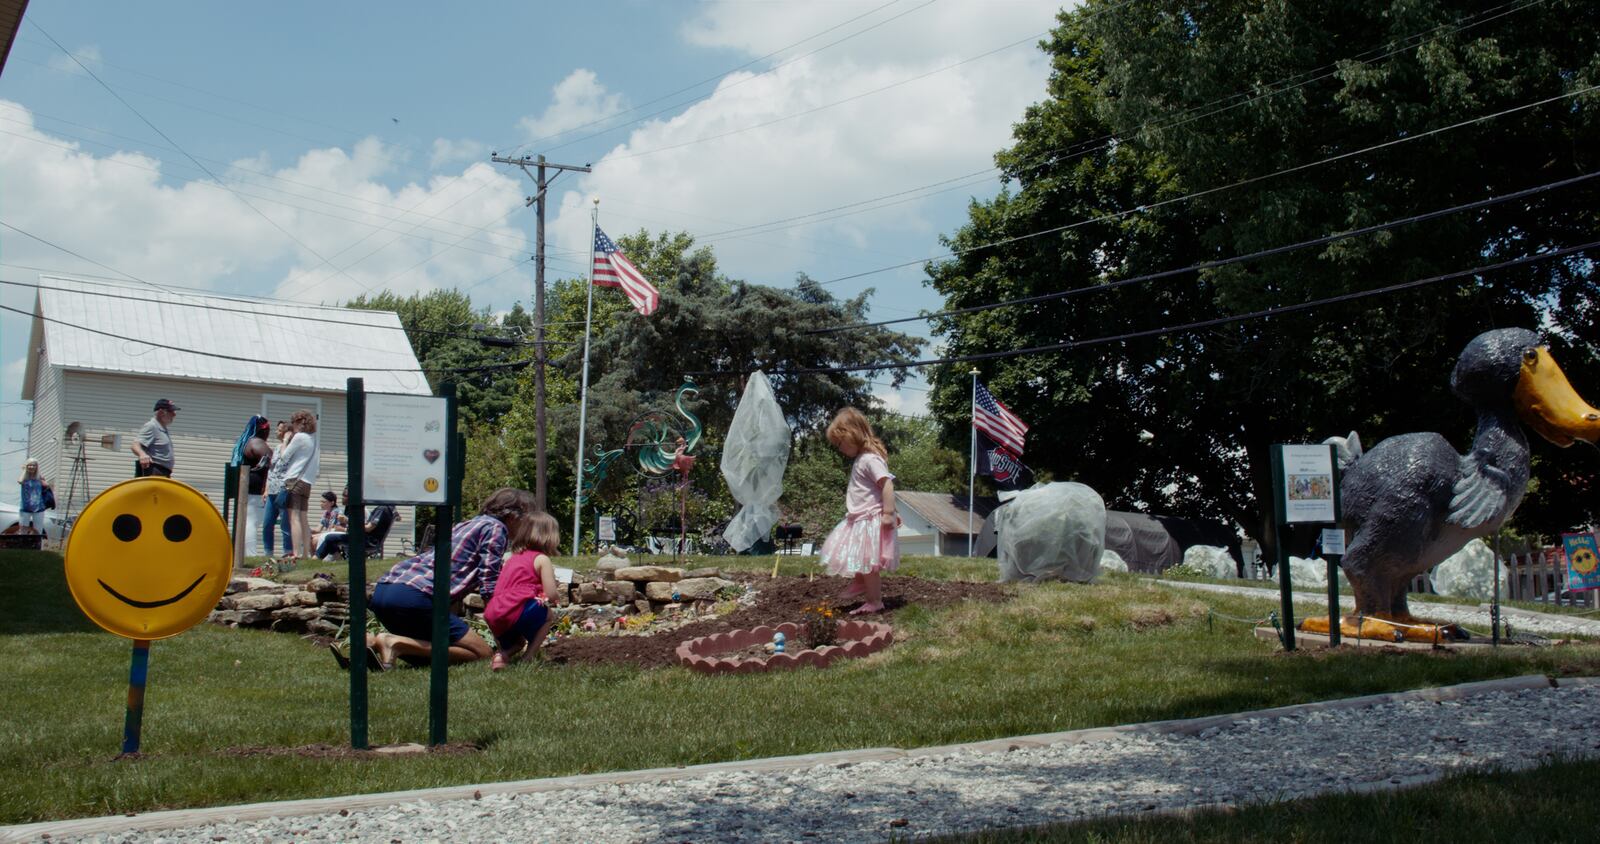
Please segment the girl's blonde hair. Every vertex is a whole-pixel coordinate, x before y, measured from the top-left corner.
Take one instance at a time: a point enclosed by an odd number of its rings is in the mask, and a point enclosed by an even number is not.
[[[24,462],[22,466],[18,481],[19,485],[30,478],[28,469],[31,465],[36,471],[38,467],[38,461],[34,458],[29,457]]]
[[[874,433],[870,423],[862,412],[852,407],[844,407],[837,412],[826,430],[826,438],[837,448],[842,448],[845,443],[853,445],[858,453],[871,452],[887,460],[887,450],[885,445]]]
[[[554,517],[544,511],[536,511],[520,521],[518,528],[511,537],[510,545],[512,551],[530,550],[550,556],[554,556],[559,548],[560,538],[559,524]]]

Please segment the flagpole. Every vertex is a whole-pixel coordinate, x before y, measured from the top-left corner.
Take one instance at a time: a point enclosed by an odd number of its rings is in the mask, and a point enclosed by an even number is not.
[[[973,556],[973,514],[975,490],[977,436],[977,429],[975,423],[976,393],[978,369],[973,367],[970,371],[971,381],[969,419],[972,423],[969,456],[968,519],[967,533],[968,537],[968,557]]]
[[[580,414],[577,457],[575,464],[575,484],[572,543],[574,558],[579,554],[581,535],[581,504],[586,426],[587,387],[589,371],[590,339],[594,285],[594,258],[596,233],[598,229],[598,197],[592,209],[590,242],[591,246],[589,269],[582,370],[580,393]]]

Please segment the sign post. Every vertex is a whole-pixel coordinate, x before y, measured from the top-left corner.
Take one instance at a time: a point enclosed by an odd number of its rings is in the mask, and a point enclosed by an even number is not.
[[[1301,523],[1337,524],[1335,464],[1332,445],[1275,445],[1271,450],[1276,538],[1276,558],[1279,569],[1282,639],[1286,652],[1295,650],[1295,625],[1293,615],[1292,583],[1286,535],[1290,525]],[[1337,585],[1337,569],[1330,565],[1329,601],[1330,605],[1330,628],[1336,630],[1339,624]],[[1332,637],[1337,633],[1330,633],[1330,642],[1337,643]]]
[[[368,503],[434,506],[436,517],[434,556],[436,561],[432,616],[433,642],[444,644],[433,648],[430,678],[430,744],[445,743],[448,694],[448,631],[452,506],[459,497],[464,445],[456,435],[455,385],[442,384],[439,397],[364,392],[363,379],[347,379],[350,503],[359,518],[351,518],[347,554],[350,565],[351,685],[352,747],[365,748],[368,742],[367,651],[364,640],[367,614],[365,575],[365,508]]]

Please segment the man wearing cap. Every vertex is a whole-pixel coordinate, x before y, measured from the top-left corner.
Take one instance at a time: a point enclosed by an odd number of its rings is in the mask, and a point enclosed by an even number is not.
[[[157,475],[171,477],[175,463],[173,445],[168,429],[179,408],[168,399],[164,398],[155,401],[153,418],[143,426],[131,448],[138,459],[138,477]]]

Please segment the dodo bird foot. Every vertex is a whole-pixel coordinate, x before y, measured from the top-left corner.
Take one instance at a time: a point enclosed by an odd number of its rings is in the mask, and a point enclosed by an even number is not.
[[[1340,633],[1345,638],[1396,642],[1441,643],[1465,640],[1469,636],[1455,624],[1438,624],[1419,619],[1409,615],[1398,616],[1387,613],[1379,613],[1369,616],[1343,616],[1340,620]],[[1297,625],[1301,631],[1327,635],[1330,628],[1329,617],[1311,617]]]

